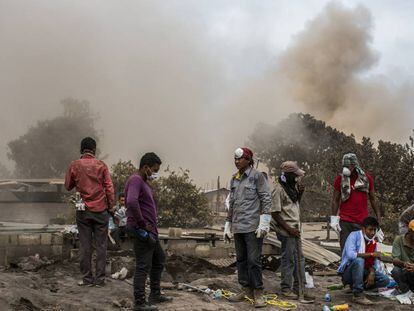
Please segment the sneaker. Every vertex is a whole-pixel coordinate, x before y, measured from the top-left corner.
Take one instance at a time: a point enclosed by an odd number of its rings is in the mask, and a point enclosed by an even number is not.
[[[354,294],[353,298],[353,302],[357,303],[358,304],[367,306],[372,305],[375,303],[365,297],[365,295],[361,294]]]
[[[134,309],[132,310],[137,311],[158,311],[158,308],[156,306],[148,304],[149,303],[145,303],[147,302],[143,303],[135,304]]]
[[[79,285],[77,286],[82,286],[93,287],[94,285],[94,283],[85,281],[83,280],[79,281],[77,284]]]
[[[167,296],[163,294],[150,294],[148,299],[148,303],[151,305],[153,305],[159,303],[171,302],[174,299],[171,297]]]
[[[257,308],[262,308],[267,306],[266,302],[263,297],[263,290],[259,289],[255,289],[253,290],[254,296],[254,307]]]
[[[253,290],[249,288],[245,287],[237,294],[232,296],[230,296],[228,300],[231,302],[241,302],[245,301],[245,297],[247,296],[248,298],[253,299]]]

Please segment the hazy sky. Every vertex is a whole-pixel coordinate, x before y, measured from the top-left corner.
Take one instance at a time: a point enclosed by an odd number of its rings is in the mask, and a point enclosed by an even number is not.
[[[38,120],[53,117],[61,112],[60,100],[69,97],[88,101],[100,116],[99,127],[104,133],[102,149],[109,164],[121,158],[134,160],[145,151],[154,151],[160,154],[166,164],[190,169],[195,180],[202,186],[220,174],[225,182],[233,170],[232,151],[247,140],[248,134],[257,122],[276,122],[291,112],[300,110],[300,106],[275,103],[273,110],[267,111],[266,106],[246,103],[246,99],[254,98],[263,85],[270,84],[269,77],[279,64],[280,58],[296,39],[325,8],[329,1],[211,1],[83,1],[38,1],[0,0],[0,103],[2,110],[0,117],[0,161],[8,164],[6,142],[21,135]],[[412,92],[414,65],[414,1],[368,1],[343,1],[344,10],[352,10],[362,4],[370,13],[372,42],[368,44],[378,57],[376,64],[359,73],[359,79],[380,79],[379,85],[390,87],[391,99],[385,102],[389,109],[401,98],[402,105],[409,110],[406,100]],[[382,119],[384,130],[374,127],[355,130],[357,135],[369,135],[404,141],[404,131],[412,126],[408,123],[397,131],[392,131],[394,118],[387,124],[387,119]],[[346,132],[354,129],[343,124],[342,115],[331,120]],[[351,117],[353,112],[344,110]],[[278,100],[284,94],[280,90]],[[251,92],[252,85],[258,86]]]

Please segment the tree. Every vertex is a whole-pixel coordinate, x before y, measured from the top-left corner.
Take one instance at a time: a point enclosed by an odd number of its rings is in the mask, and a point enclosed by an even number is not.
[[[52,119],[40,121],[29,129],[25,134],[14,140],[8,143],[9,150],[8,157],[15,162],[15,173],[16,177],[30,178],[50,178],[63,177],[69,163],[73,160],[79,158],[79,151],[81,139],[87,136],[93,137],[99,142],[99,134],[95,127],[95,121],[97,117],[92,114],[88,101],[80,101],[70,98],[62,101],[63,110],[63,114]]]
[[[167,170],[168,176],[160,178],[160,180],[154,183],[154,195],[157,203],[159,216],[159,222],[161,226],[173,226],[189,228],[190,227],[201,227],[210,224],[212,220],[212,214],[207,204],[207,200],[200,188],[197,187],[190,178],[188,170],[181,170],[178,172]]]
[[[330,203],[332,196],[332,186],[335,176],[341,169],[341,162],[343,154],[350,152],[356,153],[362,167],[373,175],[379,203],[386,215],[387,229],[396,230],[396,218],[406,206],[413,203],[414,197],[412,190],[414,186],[414,139],[410,136],[410,143],[404,144],[393,143],[380,140],[376,149],[369,137],[363,137],[360,143],[356,141],[354,136],[346,134],[326,125],[323,121],[317,120],[309,114],[292,114],[286,119],[274,126],[260,124],[250,137],[250,143],[259,157],[269,167],[274,177],[280,174],[280,164],[287,160],[296,160],[306,171],[306,176],[304,180],[307,189],[302,202],[304,220],[318,214],[322,216],[330,214]]]
[[[111,168],[111,178],[112,180],[117,194],[119,194],[124,191],[125,186],[126,182],[131,175],[137,171],[137,169],[129,159],[129,161],[125,161],[119,160],[117,163],[112,165]]]

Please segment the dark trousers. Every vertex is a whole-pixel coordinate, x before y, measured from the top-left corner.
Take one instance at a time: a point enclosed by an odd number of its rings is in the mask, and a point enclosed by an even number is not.
[[[358,257],[352,261],[345,269],[342,275],[342,280],[343,284],[348,284],[352,286],[353,293],[357,295],[362,293],[366,289],[364,283],[367,278],[369,274],[369,271],[365,269],[364,264],[365,266],[365,259]],[[386,287],[390,281],[387,275],[379,272],[375,271],[375,283],[371,288],[377,288]]]
[[[344,248],[345,244],[345,243],[348,237],[351,232],[361,230],[361,225],[354,223],[342,221],[340,219],[340,223],[339,223],[341,228],[340,235],[339,240],[340,238],[340,242],[341,254]]]
[[[299,277],[298,264],[298,243],[296,237],[289,236],[285,236],[281,234],[277,234],[278,239],[281,241],[281,250],[282,254],[281,263],[281,291],[287,291],[291,290],[293,284],[293,290],[297,292],[299,291]],[[305,275],[305,259],[302,254],[301,260],[302,270],[302,280],[304,286],[306,282]]]
[[[136,304],[141,304],[145,302],[145,286],[148,274],[150,277],[150,287],[152,295],[159,295],[161,290],[160,285],[161,279],[161,275],[165,265],[165,254],[158,239],[152,244],[147,241],[143,241],[137,237],[133,237],[134,251],[135,252],[136,266],[134,277],[134,296]]]
[[[79,233],[80,247],[80,268],[84,282],[89,283],[102,283],[105,279],[105,273],[107,249],[107,239],[109,215],[107,211],[101,212],[92,212],[87,210],[85,211],[77,211],[76,216],[76,220]],[[96,269],[95,278],[93,277],[92,268],[93,239],[95,241],[96,261]]]
[[[234,234],[235,247],[236,251],[237,266],[238,274],[238,281],[243,287],[247,287],[253,289],[263,289],[262,274],[261,254],[262,252],[263,238],[257,238],[254,232],[248,233],[238,233]]]
[[[405,271],[402,268],[398,267],[394,267],[392,271],[392,276],[397,283],[399,288],[403,294],[404,293],[405,293],[409,291],[409,290],[414,291],[414,273]]]

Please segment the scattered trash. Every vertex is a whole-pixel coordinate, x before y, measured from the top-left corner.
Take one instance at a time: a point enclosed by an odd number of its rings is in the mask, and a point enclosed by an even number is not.
[[[76,234],[80,233],[78,231],[77,225],[69,225],[65,227],[62,231],[62,233],[67,234]]]
[[[315,288],[313,277],[307,272],[305,272],[305,276],[306,282],[305,287],[309,289],[311,289]]]
[[[326,302],[331,302],[331,297],[330,293],[326,293],[324,299]]]
[[[344,304],[340,305],[335,305],[329,308],[331,309],[328,310],[335,311],[344,311],[349,310],[349,305],[347,304]]]
[[[414,293],[410,290],[404,294],[397,295],[396,298],[400,303],[401,304],[411,305],[414,298]]]
[[[128,271],[124,266],[121,270],[111,275],[112,278],[115,279],[123,280],[127,277]]]
[[[327,285],[327,289],[332,291],[336,290],[340,290],[344,288],[344,285],[342,284],[333,284],[328,286]]]
[[[13,265],[20,269],[26,271],[36,271],[40,269],[42,267],[53,264],[55,262],[50,260],[45,257],[41,258],[39,254],[35,254],[34,256],[22,257],[18,263]]]
[[[324,305],[322,310],[325,311],[330,311],[330,307],[329,307],[326,305]]]

